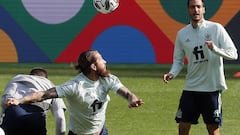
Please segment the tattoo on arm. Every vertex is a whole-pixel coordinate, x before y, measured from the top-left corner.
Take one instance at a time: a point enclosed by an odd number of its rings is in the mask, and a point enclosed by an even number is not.
[[[38,102],[48,99],[53,98],[57,98],[58,96],[55,88],[52,88],[46,91],[43,91],[35,92],[20,99],[18,99],[19,104],[27,103]]]
[[[43,97],[42,95],[42,100],[53,98],[57,98],[58,96],[55,88],[52,88],[44,92]]]
[[[125,88],[120,88],[117,92],[119,95],[128,100],[131,93],[128,91],[130,90],[128,90],[124,87]]]

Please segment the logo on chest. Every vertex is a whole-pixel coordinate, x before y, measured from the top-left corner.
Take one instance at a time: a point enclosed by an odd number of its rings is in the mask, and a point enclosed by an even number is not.
[[[193,54],[195,55],[195,59],[198,60],[201,58],[202,59],[204,59],[203,46],[202,45],[194,47]]]

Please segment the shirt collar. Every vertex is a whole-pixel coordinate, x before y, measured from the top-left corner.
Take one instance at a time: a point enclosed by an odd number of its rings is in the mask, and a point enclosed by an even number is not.
[[[202,22],[197,24],[197,28],[195,29],[198,29],[202,28],[206,26],[206,19],[205,21],[204,17]],[[194,29],[192,25],[192,21],[191,24],[191,25],[193,29]]]

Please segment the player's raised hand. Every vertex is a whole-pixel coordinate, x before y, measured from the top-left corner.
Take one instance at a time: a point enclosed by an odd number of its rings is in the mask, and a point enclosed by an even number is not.
[[[142,105],[143,104],[144,104],[143,100],[141,99],[136,100],[131,102],[130,101],[128,107],[130,108],[134,107],[138,107]]]
[[[205,41],[205,44],[210,50],[214,50],[213,49],[215,45],[213,41]]]
[[[163,76],[163,80],[166,84],[167,83],[174,77],[173,74],[169,73],[165,74]]]

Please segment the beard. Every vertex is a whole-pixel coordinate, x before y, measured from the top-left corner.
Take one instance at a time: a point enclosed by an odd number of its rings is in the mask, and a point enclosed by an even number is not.
[[[99,76],[104,77],[105,77],[109,76],[110,72],[110,71],[106,69],[107,70],[101,71],[99,72]]]
[[[202,22],[203,18],[203,15],[199,14],[195,15],[196,14],[192,14],[191,16],[190,14],[191,21],[197,23],[198,23]]]

